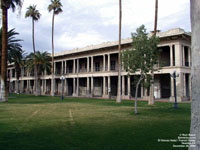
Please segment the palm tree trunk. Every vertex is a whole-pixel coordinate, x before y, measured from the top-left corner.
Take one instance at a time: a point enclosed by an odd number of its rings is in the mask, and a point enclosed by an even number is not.
[[[200,48],[200,41],[199,43],[200,35],[200,1],[198,0],[192,0],[190,1],[191,5],[191,17],[192,35],[192,96],[191,115],[191,122],[190,133],[195,135],[196,137],[195,141],[196,145],[196,147],[191,147],[188,149],[193,150],[199,150],[200,148],[200,89],[200,80],[199,76],[200,72]]]
[[[150,95],[148,104],[151,105],[153,105],[155,103],[154,92],[154,72],[152,72],[152,81],[153,81],[151,85],[150,91]],[[158,0],[155,0],[155,13],[154,28],[154,34],[156,37],[157,29],[157,25],[158,11]]]
[[[122,15],[122,7],[121,0],[119,0],[119,39],[118,52],[119,50],[118,57],[118,84],[117,97],[116,101],[117,103],[121,103],[121,29]]]
[[[1,99],[0,101],[8,101],[8,95],[7,78],[7,50],[8,42],[7,35],[8,25],[7,21],[8,21],[7,19],[8,15],[8,11],[6,7],[2,6],[2,48],[1,69],[1,93],[2,91],[1,95]]]
[[[155,0],[155,15],[154,28],[154,35],[156,35],[157,29],[157,23],[158,9],[158,0]]]
[[[55,91],[54,87],[55,89],[54,84],[54,20],[55,14],[53,11],[52,24],[52,70],[51,68],[52,72],[52,80],[51,84],[52,88],[51,87],[52,91],[52,94],[50,95],[55,96]]]
[[[36,54],[35,45],[34,32],[34,21],[32,18],[32,36],[33,44],[34,58],[34,69],[35,83],[34,89],[35,93],[35,96],[39,95],[38,94],[37,90],[38,92],[38,84],[37,79],[38,81],[37,76],[37,72],[36,59]]]

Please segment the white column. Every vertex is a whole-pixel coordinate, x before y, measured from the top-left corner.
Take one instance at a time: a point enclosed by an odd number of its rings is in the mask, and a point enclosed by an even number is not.
[[[64,83],[65,86],[64,87],[65,95],[68,96],[68,81],[69,80],[65,79],[65,85]]]
[[[87,77],[87,95],[89,98],[89,77]]]
[[[122,76],[122,96],[126,95],[125,94],[125,76]]]
[[[110,96],[111,92],[111,85],[110,76],[108,76],[108,93],[109,99],[111,95]]]
[[[76,96],[76,80],[77,79],[73,78],[73,96]]]
[[[185,46],[183,44],[182,49],[182,55],[183,59],[182,64],[183,62],[182,66],[185,66]]]
[[[91,94],[93,98],[94,92],[94,80],[93,82],[94,78],[92,76],[91,79]]]
[[[65,62],[65,74],[67,74],[67,59]]]
[[[110,71],[110,54],[108,54],[108,71]]]
[[[174,100],[174,80],[171,76],[170,80],[171,78],[171,98],[170,98],[173,102]]]
[[[79,73],[79,59],[77,59],[77,73]]]
[[[176,55],[175,60],[175,66],[179,66],[179,68],[182,64],[182,46],[180,44],[176,44],[175,47],[175,57]]]
[[[107,77],[103,76],[103,96],[107,95],[106,94],[106,78]]]
[[[183,96],[186,97],[186,75],[187,74],[183,73],[183,79],[184,91]]]
[[[44,79],[44,94],[46,94],[46,79]]]
[[[170,65],[172,68],[173,64],[173,45],[168,46],[170,47]]]
[[[103,71],[105,71],[105,53],[103,56]]]
[[[131,89],[130,76],[128,76],[127,78],[128,82],[127,80],[128,89],[127,87],[128,91],[128,95],[129,99],[131,96]]]
[[[87,57],[87,72],[89,72],[89,57]]]
[[[79,95],[79,78],[77,78],[77,90],[76,88],[77,91],[76,93],[78,97]]]
[[[91,72],[93,72],[93,63],[94,65],[93,59],[93,55],[91,58]]]

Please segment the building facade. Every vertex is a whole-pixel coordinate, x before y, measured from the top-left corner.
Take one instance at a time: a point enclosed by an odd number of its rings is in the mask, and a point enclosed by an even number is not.
[[[100,97],[105,98],[113,98],[117,96],[118,76],[118,42],[108,42],[98,45],[85,47],[85,48],[76,49],[55,54],[54,62],[55,78],[55,95],[61,95],[62,91],[62,83],[60,77],[63,76],[64,80],[63,84],[64,88],[64,96]],[[157,34],[160,38],[160,42],[158,46],[160,51],[159,62],[158,67],[162,68],[154,73],[154,95],[156,99],[167,100],[174,101],[174,87],[177,86],[177,97],[179,102],[183,101],[190,100],[191,86],[191,36],[182,29],[179,28],[173,29],[166,32],[160,32]],[[9,88],[10,92],[15,92],[18,87],[21,93],[33,94],[34,84],[34,78],[33,74],[26,71],[26,67],[21,69],[21,76],[19,80],[20,84],[20,87],[17,86],[16,75],[15,70],[13,65],[8,65],[8,72]],[[121,81],[122,91],[121,90],[122,99],[132,99],[135,94],[134,78],[138,73],[128,76],[122,65]],[[45,95],[50,95],[52,91],[51,88],[51,75],[46,72],[40,76],[40,94]],[[149,90],[140,86],[139,88],[138,95],[141,99],[148,100]],[[132,39],[122,40],[122,50],[131,48]],[[175,71],[179,75],[176,79],[176,84],[175,86],[170,74]]]

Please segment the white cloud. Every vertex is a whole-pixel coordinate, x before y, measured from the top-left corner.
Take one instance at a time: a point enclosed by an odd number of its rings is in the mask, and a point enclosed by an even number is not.
[[[79,33],[75,36],[70,36],[67,32],[62,34],[59,38],[57,38],[55,43],[60,47],[62,47],[62,49],[65,49],[67,44],[67,47],[72,49],[75,48],[85,47],[86,46],[98,44],[103,42],[107,40],[102,35],[95,31],[86,31],[88,32],[80,33]]]
[[[61,0],[63,7],[63,13],[55,17],[55,42],[56,50],[58,51],[80,47],[82,47],[93,44],[97,44],[108,41],[118,40],[118,29],[119,1],[117,0]],[[30,19],[25,19],[24,16],[28,6],[36,3],[38,9],[42,15],[40,20],[36,24],[36,45],[39,50],[51,50],[51,26],[52,14],[48,12],[47,8],[51,0],[31,0],[27,1],[25,0],[24,3],[21,14],[18,18],[16,14],[9,12],[9,28],[15,28],[20,34],[20,38],[24,39],[23,45],[28,51],[32,51],[32,40],[31,34],[32,28]],[[145,24],[148,30],[149,31],[153,29],[154,17],[154,8],[155,0],[139,0],[135,1],[131,0],[122,0],[122,38],[130,37],[130,33],[136,31],[134,30],[142,24]],[[189,0],[159,0],[158,23],[158,29],[163,30],[167,30],[171,28],[180,27],[184,28],[186,31],[190,30],[189,4]]]

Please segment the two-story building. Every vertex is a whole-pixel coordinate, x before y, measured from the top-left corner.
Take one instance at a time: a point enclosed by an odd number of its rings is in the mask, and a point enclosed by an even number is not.
[[[94,45],[69,51],[66,51],[55,54],[54,62],[55,78],[55,94],[60,95],[62,90],[60,77],[64,75],[64,95],[67,96],[100,97],[105,98],[111,98],[117,96],[118,76],[118,42],[109,42],[98,45]],[[160,51],[159,62],[158,67],[162,68],[154,73],[154,95],[156,99],[168,99],[172,101],[174,100],[174,87],[177,86],[177,96],[179,102],[190,99],[191,87],[191,38],[190,34],[179,28],[173,29],[166,32],[160,32],[156,35],[160,37],[160,42],[158,46]],[[128,76],[122,65],[121,82],[122,89],[121,93],[123,99],[131,99],[135,94],[134,78],[138,73]],[[34,78],[33,73],[27,72],[25,68],[22,68],[20,80],[20,91],[23,93],[32,94],[34,87]],[[40,90],[42,95],[51,95],[51,75],[46,72],[40,77]],[[14,65],[9,65],[8,70],[10,86],[10,92],[15,92],[17,85]],[[150,91],[140,86],[139,88],[138,95],[141,99],[147,99]],[[122,42],[122,50],[131,48],[132,39],[124,39]],[[179,75],[176,79],[176,84],[175,86],[173,80],[169,74],[175,72]]]

